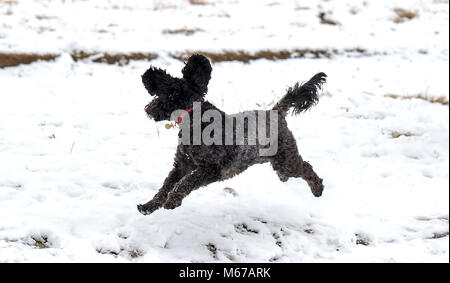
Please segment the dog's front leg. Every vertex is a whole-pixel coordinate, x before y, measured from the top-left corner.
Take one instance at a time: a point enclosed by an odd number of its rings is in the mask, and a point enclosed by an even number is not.
[[[220,179],[220,170],[216,168],[208,167],[200,167],[185,176],[175,185],[174,189],[170,192],[167,200],[163,206],[166,209],[173,209],[181,205],[183,199],[194,190],[212,183]]]
[[[314,196],[319,197],[321,196],[324,189],[323,182],[323,180],[317,175],[313,169],[313,168],[308,162],[304,161],[301,176],[308,184]]]
[[[141,204],[137,206],[139,212],[145,215],[151,214],[162,206],[166,202],[169,192],[173,189],[175,185],[184,175],[183,173],[185,173],[180,167],[176,166],[169,174],[166,178],[163,185],[155,196],[150,201],[145,204],[141,205]]]

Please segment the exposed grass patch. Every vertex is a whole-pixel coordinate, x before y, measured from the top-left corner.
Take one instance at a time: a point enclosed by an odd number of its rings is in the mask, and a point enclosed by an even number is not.
[[[417,17],[418,17],[418,12],[405,9],[401,8],[395,8],[393,11],[397,14],[397,18],[396,16],[393,21],[396,23],[402,23],[408,20],[411,20]]]
[[[46,20],[55,19],[57,18],[53,16],[41,15],[36,15],[35,18],[39,20]]]
[[[271,257],[269,260],[269,262],[276,262],[280,260],[282,258],[279,256],[273,256],[275,257]]]
[[[432,103],[436,103],[444,105],[448,105],[449,103],[446,97],[443,96],[439,97],[432,97],[424,96],[423,94],[419,94],[415,95],[404,96],[393,94],[386,94],[385,97],[388,97],[394,99],[400,99],[404,100],[411,99],[418,99],[426,101]]]
[[[201,0],[188,0],[189,4],[194,5],[214,5],[214,3],[209,2]]]
[[[294,9],[296,11],[305,10],[309,10],[312,8],[305,6],[299,6]]]
[[[334,25],[338,25],[340,24],[336,21],[329,18],[329,15],[324,12],[320,12],[318,16],[321,24]]]
[[[215,245],[211,243],[207,244],[206,246],[208,250],[211,254],[214,259],[217,259],[217,249]]]
[[[356,238],[356,244],[359,245],[369,246],[370,245],[369,241],[366,236],[359,234],[355,234]]]
[[[235,228],[237,232],[244,233],[248,233],[257,234],[260,232],[258,231],[250,228],[244,223],[239,224],[235,225]]]
[[[449,232],[448,231],[446,232],[438,233],[434,233],[432,237],[432,239],[438,239],[443,238],[449,236]]]
[[[48,237],[44,235],[42,236],[31,236],[32,241],[34,246],[40,249],[45,249],[50,247],[50,245],[48,241]]]
[[[90,60],[97,63],[117,64],[121,66],[127,65],[131,60],[145,60],[149,61],[154,59],[158,57],[155,53],[143,53],[139,52],[133,53],[105,53],[95,52],[75,51],[70,54],[72,58],[75,62],[82,60]],[[57,58],[60,54],[50,54],[18,53],[0,53],[0,68],[16,66],[24,64],[28,64],[32,63],[36,61],[51,61]]]
[[[39,60],[44,61],[51,61],[60,55],[54,54],[42,54],[28,53],[30,54],[22,53],[0,53],[0,68],[16,66],[23,64],[29,64]]]
[[[369,244],[368,242],[363,239],[357,239],[356,242],[357,245],[361,245],[368,246]]]
[[[17,4],[17,0],[0,0],[0,6],[3,5],[13,5]]]
[[[279,235],[277,233],[273,233],[272,236],[275,240],[275,244],[280,247],[282,247],[282,243],[283,244],[281,240]]]
[[[185,62],[192,54],[201,54],[206,56],[214,63],[219,62],[240,61],[238,62],[248,63],[251,61],[260,59],[275,60],[281,60],[297,58],[313,58],[317,59],[322,58],[330,58],[334,55],[348,54],[365,55],[369,55],[365,49],[359,48],[355,48],[351,49],[340,50],[334,49],[308,49],[286,50],[273,51],[269,50],[263,50],[253,53],[240,50],[234,51],[225,50],[221,52],[195,51],[188,51],[176,54],[170,54],[174,58]]]
[[[113,251],[108,249],[101,248],[97,248],[96,251],[101,254],[110,255],[115,256],[113,257],[117,257],[118,256],[120,252]]]
[[[353,15],[357,15],[359,13],[359,9],[355,8],[357,7],[352,7],[349,11],[349,13]]]
[[[140,257],[144,255],[144,252],[141,250],[136,248],[126,249],[122,247],[121,246],[119,250],[113,250],[106,248],[105,248],[99,247],[101,248],[96,248],[96,251],[101,254],[108,255],[110,255],[116,258],[120,256],[128,256],[133,259]]]
[[[220,62],[237,61],[247,63],[252,60],[263,59],[275,60],[276,59],[287,59],[291,57],[290,53],[286,51],[272,52],[274,51],[261,51],[254,54],[248,53],[244,51],[232,51],[214,52],[210,52],[199,51],[195,52],[186,52],[178,54],[171,54],[172,57],[182,61],[186,61],[191,55],[196,53],[201,54],[208,57],[212,62]]]
[[[389,134],[393,137],[391,138],[398,138],[402,136],[408,137],[415,136],[417,135],[415,134],[414,134],[408,131],[407,132],[393,131]]]
[[[180,29],[176,29],[172,30],[168,29],[162,31],[163,34],[168,34],[172,35],[176,34],[180,34],[188,36],[192,35],[195,33],[199,32],[203,32],[203,30],[201,29],[195,28],[197,29],[191,29],[184,28]]]
[[[157,58],[157,55],[153,53],[114,53],[116,54],[108,53],[103,53],[91,52],[93,53],[82,51],[75,51],[71,53],[72,59],[76,62],[82,60],[89,59],[93,62],[99,63],[116,64],[121,66],[126,65],[132,60],[145,60],[149,61]]]
[[[225,187],[224,190],[225,192],[234,196],[234,197],[238,197],[239,195],[235,190],[229,187]]]
[[[161,2],[162,3],[157,3],[153,8],[154,11],[157,11],[171,9],[176,9],[177,7],[177,6],[173,4],[169,4]]]
[[[104,29],[97,29],[99,30],[95,30],[95,32],[100,33],[108,33],[108,30]]]
[[[170,54],[171,57],[184,62],[193,54],[202,54],[208,57],[213,63],[235,61],[246,63],[251,61],[260,59],[273,60],[281,60],[299,58],[311,58],[315,59],[324,58],[330,58],[335,55],[360,56],[369,56],[377,53],[368,53],[365,49],[359,48],[353,48],[344,50],[330,49],[312,49],[280,50],[276,51],[268,50],[262,50],[253,53],[241,50],[235,51],[228,51],[226,50],[217,52],[193,51],[188,51]],[[77,50],[70,53],[72,59],[76,62],[83,60],[88,60],[96,63],[117,64],[121,66],[127,65],[131,60],[143,60],[150,61],[155,59],[159,56],[154,53],[133,52],[131,53],[115,53],[89,52],[81,50]],[[32,53],[28,54],[14,53],[0,53],[0,68],[32,63],[39,60],[48,61],[53,60],[61,54],[36,54]],[[184,30],[176,30],[171,33],[177,33],[190,32]]]
[[[138,249],[133,249],[129,251],[128,250],[128,255],[132,258],[136,258],[140,257],[144,255],[143,251],[142,251]]]

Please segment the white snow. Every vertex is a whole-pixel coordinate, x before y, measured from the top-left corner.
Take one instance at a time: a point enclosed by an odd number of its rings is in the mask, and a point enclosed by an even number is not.
[[[0,52],[62,53],[56,60],[0,69],[0,262],[268,262],[449,262],[449,106],[418,99],[392,99],[386,94],[449,98],[449,7],[447,1],[206,1],[215,5],[192,5],[187,1],[0,1]],[[171,168],[177,143],[176,131],[148,119],[143,109],[150,99],[139,78],[150,64],[167,69],[173,76],[180,76],[183,64],[168,54],[193,50],[215,51],[226,50],[289,50],[303,48],[336,49],[365,48],[370,56],[342,55],[319,59],[305,58],[272,61],[263,59],[248,63],[234,62],[215,63],[208,96],[209,100],[228,113],[271,107],[295,81],[304,81],[320,70],[330,76],[320,103],[307,113],[287,118],[303,158],[311,163],[324,180],[325,190],[322,198],[314,198],[303,180],[281,182],[268,164],[253,167],[231,180],[212,184],[194,192],[175,210],[159,210],[149,216],[139,214],[135,205],[151,200]],[[124,66],[93,63],[88,60],[74,62],[69,54],[74,50],[109,52],[153,52],[160,56],[151,62],[133,61]],[[418,17],[398,24],[393,22],[396,6],[418,12]],[[339,25],[321,25],[318,14],[326,11]],[[202,30],[189,36],[162,32],[181,28]],[[227,193],[225,187],[231,187],[238,195]]]

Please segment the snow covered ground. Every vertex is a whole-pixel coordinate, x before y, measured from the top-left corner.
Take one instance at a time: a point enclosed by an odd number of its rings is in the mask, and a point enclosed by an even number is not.
[[[0,53],[52,53],[61,55],[55,60],[0,69],[0,262],[127,262],[402,262],[449,262],[449,8],[448,1],[236,1],[40,1],[0,0]],[[208,99],[228,113],[251,109],[267,109],[283,95],[287,87],[320,71],[327,72],[329,79],[319,104],[309,112],[288,119],[303,158],[311,163],[324,180],[325,190],[322,198],[314,198],[305,182],[298,179],[282,183],[268,164],[255,166],[231,180],[213,184],[194,192],[175,210],[160,210],[149,216],[139,215],[135,206],[152,198],[171,169],[177,141],[176,132],[148,119],[143,110],[150,98],[141,83],[140,76],[151,64],[165,68],[173,75],[180,76],[183,64],[173,54],[198,50],[213,52],[233,51],[292,50],[297,49],[338,50],[334,55],[317,59],[310,56],[283,60],[226,61],[214,63]],[[95,63],[88,59],[74,62],[70,54],[78,49],[87,52],[151,52],[159,56],[153,61],[132,61],[124,66]],[[396,7],[416,13],[414,18],[398,18]],[[321,23],[320,12],[326,19],[337,24]],[[230,194],[225,187],[232,188],[237,194]],[[345,52],[359,48],[365,52]]]

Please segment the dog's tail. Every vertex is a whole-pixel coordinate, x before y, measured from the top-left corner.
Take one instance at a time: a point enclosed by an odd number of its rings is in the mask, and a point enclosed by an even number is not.
[[[327,74],[320,72],[315,75],[307,82],[302,84],[296,83],[294,87],[290,87],[287,91],[286,95],[273,107],[273,110],[278,110],[285,117],[290,108],[293,108],[293,114],[298,114],[307,110],[311,107],[317,104],[319,99],[318,92],[326,81]]]

